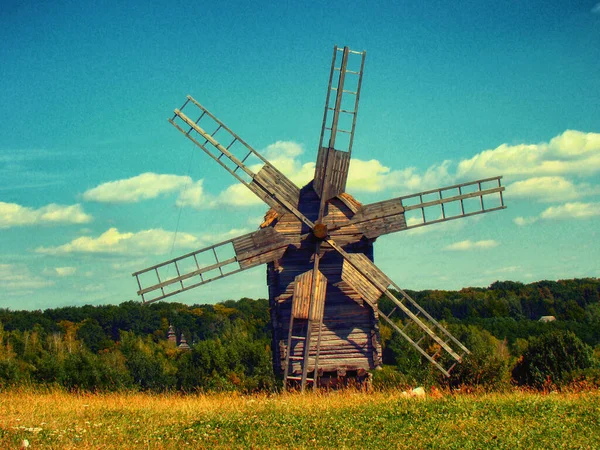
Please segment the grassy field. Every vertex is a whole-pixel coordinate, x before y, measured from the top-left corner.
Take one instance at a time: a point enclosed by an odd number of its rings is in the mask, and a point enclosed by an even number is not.
[[[531,393],[430,395],[421,399],[404,397],[401,392],[391,391],[366,394],[352,391],[304,395],[295,394],[242,396],[237,394],[193,395],[185,396],[130,393],[120,394],[72,394],[61,392],[6,391],[0,394],[0,449],[20,448],[22,441],[27,438],[31,449],[106,448],[239,448],[438,448],[473,449],[502,448],[507,449],[600,448],[600,392],[540,395]]]

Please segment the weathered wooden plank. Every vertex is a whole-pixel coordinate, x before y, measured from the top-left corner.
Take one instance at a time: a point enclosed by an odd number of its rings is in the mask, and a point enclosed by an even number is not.
[[[314,186],[319,197],[323,197],[327,200],[340,194],[345,190],[350,158],[350,153],[345,151],[336,150],[332,148],[322,147],[318,151],[317,161],[315,169]]]
[[[311,305],[311,309],[309,317],[312,321],[319,323],[323,317],[324,313],[325,298],[326,296],[327,280],[323,274],[318,270],[315,279],[314,277],[315,286],[313,287],[314,293],[314,297],[313,301]]]
[[[417,227],[494,211],[505,208],[502,199],[502,193],[505,188],[500,185],[500,177],[496,177],[459,184],[375,203],[364,205],[347,224],[336,224],[335,227],[357,227],[368,239],[374,239],[381,235]],[[422,210],[439,206],[440,219],[426,220],[424,215],[424,222],[408,226],[404,216],[405,211]],[[472,198],[481,198],[480,208],[474,211],[466,212],[462,206],[462,201]],[[461,212],[448,217],[444,210],[444,204],[460,202],[461,206]],[[489,197],[497,198],[500,202],[500,206],[492,207],[485,207],[483,199]],[[482,190],[482,183],[487,183],[495,180],[499,186]],[[423,202],[423,199],[436,193],[439,198]],[[466,187],[475,188],[474,192],[465,193],[461,189]],[[412,204],[416,199],[418,203]],[[408,206],[405,202],[411,202]],[[332,230],[332,234],[338,230]]]
[[[289,244],[289,240],[271,227],[267,227],[253,233],[232,240],[232,242],[238,263],[243,270],[251,267],[278,259],[282,257]]]
[[[274,193],[284,199],[292,205],[298,207],[300,192],[299,188],[273,166],[265,164],[259,172],[255,176],[253,182],[258,183],[267,188],[270,193]]]
[[[295,277],[292,305],[292,314],[295,319],[303,319],[307,320],[309,317],[309,311],[311,298],[312,278],[313,271],[310,270]]]
[[[364,299],[372,305],[376,305],[378,300],[384,292],[363,275],[359,270],[364,273],[368,273],[371,278],[377,281],[379,285],[387,287],[391,284],[390,280],[363,254],[349,254],[349,258],[359,269],[358,271],[349,261],[344,261],[342,272],[342,280],[346,282]]]
[[[319,360],[319,368],[328,373],[339,370],[371,370],[381,363],[381,347],[378,336],[378,323],[375,311],[363,301],[359,295],[341,279],[343,260],[336,252],[331,252],[331,246],[323,242],[319,253],[321,257],[319,269],[326,284],[325,294],[326,301],[321,303],[323,307],[323,327],[321,331],[321,344]],[[293,302],[296,277],[312,270],[315,241],[308,239],[297,246],[290,246],[282,259],[268,265],[269,294],[273,329],[274,366],[276,371],[283,372],[290,318],[293,312]],[[328,225],[348,223],[355,215],[354,209],[361,206],[348,195],[345,202],[339,198],[332,198],[327,204],[323,221]],[[289,237],[308,231],[292,214],[286,213],[278,217],[270,223],[280,234]],[[297,208],[310,219],[317,218],[320,201],[314,190],[305,187],[301,191],[302,201]],[[365,241],[356,244],[362,236],[355,230],[351,233],[347,229],[340,232],[336,239],[345,242],[340,245],[357,245],[355,251],[372,255],[372,244]],[[303,345],[298,343],[292,343],[291,355],[302,356]],[[315,356],[316,347],[310,347],[311,358]],[[318,330],[315,324],[313,331],[315,337]],[[313,369],[309,361],[309,371]]]
[[[344,192],[337,196],[340,201],[341,201],[355,214],[359,211],[362,206],[362,204],[355,199],[350,195]]]

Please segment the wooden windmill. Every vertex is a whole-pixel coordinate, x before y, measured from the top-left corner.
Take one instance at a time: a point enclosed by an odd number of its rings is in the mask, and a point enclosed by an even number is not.
[[[314,387],[333,378],[348,377],[364,378],[369,371],[381,365],[381,350],[378,321],[383,319],[429,361],[446,375],[469,351],[373,263],[373,243],[381,235],[505,208],[502,196],[501,176],[432,190],[363,206],[345,191],[356,121],[366,52],[334,47],[314,179],[303,188],[298,187],[210,112],[190,96],[168,121],[270,207],[264,222],[257,231],[204,248],[134,273],[143,302],[153,302],[261,264],[266,264],[273,335],[272,343],[274,371],[284,378],[284,386]],[[378,312],[378,301],[384,295],[396,306],[387,316]],[[392,313],[402,314],[402,321],[391,317]]]

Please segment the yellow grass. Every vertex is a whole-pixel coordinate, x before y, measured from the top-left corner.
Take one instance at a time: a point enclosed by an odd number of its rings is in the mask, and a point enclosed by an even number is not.
[[[306,395],[294,394],[245,396],[238,394],[193,395],[128,393],[74,394],[61,391],[36,392],[31,390],[16,390],[0,393],[0,448],[18,448],[23,439],[27,439],[33,448],[116,448],[181,448],[188,445],[192,448],[362,448],[600,448],[600,392],[544,395],[529,393],[428,396],[424,399],[407,398],[398,391],[363,393],[351,391]]]

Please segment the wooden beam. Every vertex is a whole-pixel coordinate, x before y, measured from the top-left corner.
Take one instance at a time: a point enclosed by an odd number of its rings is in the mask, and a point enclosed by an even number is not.
[[[456,361],[461,361],[461,357],[439,337],[399,300],[394,296],[380,280],[384,277],[386,281],[392,281],[372,263],[368,264],[365,258],[360,261],[353,260],[347,252],[346,252],[332,240],[328,238],[327,242],[341,254],[354,268],[358,272],[375,287],[378,289],[391,300],[432,339],[447,351]],[[404,291],[400,291],[406,296],[408,295]]]

